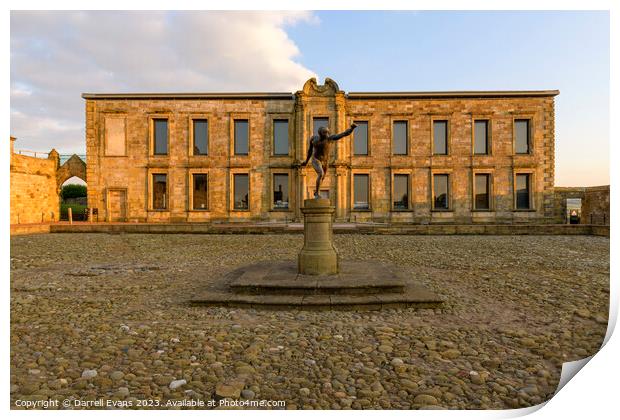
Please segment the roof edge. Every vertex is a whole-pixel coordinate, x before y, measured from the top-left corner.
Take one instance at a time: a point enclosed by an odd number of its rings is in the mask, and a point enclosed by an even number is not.
[[[546,97],[559,95],[560,90],[521,90],[519,91],[440,91],[418,92],[350,92],[345,95],[349,99],[397,99],[420,98],[490,98],[513,97]],[[223,92],[219,93],[82,93],[82,98],[87,99],[263,99],[294,100],[294,94],[287,92]]]
[[[81,97],[85,99],[288,99],[293,100],[294,94],[287,92],[242,92],[236,93],[223,92],[219,93],[82,93]]]
[[[377,99],[412,98],[450,98],[503,97],[540,97],[557,96],[561,92],[558,90],[521,90],[517,91],[440,91],[418,92],[349,92],[346,96],[351,99],[368,99],[372,98]]]

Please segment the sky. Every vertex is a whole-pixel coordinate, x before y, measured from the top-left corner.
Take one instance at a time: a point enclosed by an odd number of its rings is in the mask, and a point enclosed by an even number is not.
[[[85,153],[83,92],[125,92],[298,91],[309,77],[334,79],[344,91],[411,91],[560,89],[560,94],[556,99],[556,186],[609,185],[609,12],[560,11],[444,12],[423,11],[215,12],[12,12],[11,17],[11,134],[17,138],[16,149],[47,151],[55,147],[60,153]]]

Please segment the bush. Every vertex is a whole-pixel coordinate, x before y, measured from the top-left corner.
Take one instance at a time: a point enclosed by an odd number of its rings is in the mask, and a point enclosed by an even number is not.
[[[69,184],[62,187],[60,195],[62,200],[69,199],[67,198],[87,197],[87,188],[85,185],[73,184]]]
[[[72,208],[72,217],[74,221],[84,221],[87,219],[87,215],[85,215],[85,211],[87,208],[87,206],[76,204],[70,204],[62,203],[60,207],[60,220],[68,220],[68,208]]]

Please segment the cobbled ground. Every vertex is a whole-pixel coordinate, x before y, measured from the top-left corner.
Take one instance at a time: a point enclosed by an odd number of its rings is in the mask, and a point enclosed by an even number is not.
[[[552,398],[559,381],[562,363],[587,357],[599,349],[606,331],[609,293],[609,239],[590,236],[405,236],[335,235],[335,243],[343,259],[389,261],[447,299],[442,309],[396,309],[362,312],[330,311],[279,311],[191,306],[187,301],[229,270],[261,260],[294,260],[304,241],[302,235],[226,235],[50,234],[11,237],[11,409],[19,401],[67,400],[69,408],[88,408],[87,402],[101,400],[136,408],[178,407],[180,401],[286,401],[286,408],[342,409],[347,408],[422,409],[431,408],[468,409],[505,409],[531,406]]]

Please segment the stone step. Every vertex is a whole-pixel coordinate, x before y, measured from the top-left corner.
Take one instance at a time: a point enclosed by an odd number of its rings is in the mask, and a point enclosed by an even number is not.
[[[404,289],[404,285],[396,282],[391,284],[386,282],[382,284],[367,282],[361,282],[358,284],[345,284],[333,282],[303,283],[292,284],[288,282],[282,282],[271,284],[239,285],[231,285],[231,290],[237,294],[284,295],[369,295],[381,293],[403,293]]]
[[[436,308],[441,306],[443,299],[432,291],[421,287],[407,287],[403,293],[383,293],[364,295],[344,295],[340,294],[328,295],[324,294],[292,295],[271,295],[237,294],[230,291],[214,291],[208,292],[191,300],[191,304],[207,306],[249,307],[259,309],[288,309],[321,310],[327,309],[340,310],[379,310],[385,308],[403,307],[426,308]]]

